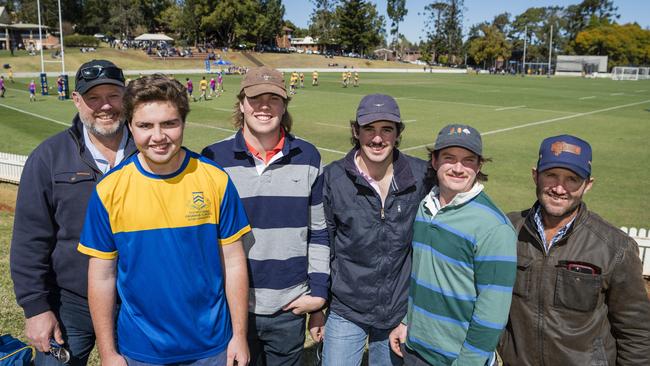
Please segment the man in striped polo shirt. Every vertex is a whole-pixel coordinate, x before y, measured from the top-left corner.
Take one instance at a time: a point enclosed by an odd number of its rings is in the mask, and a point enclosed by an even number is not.
[[[414,223],[412,280],[410,284],[408,313],[403,323],[390,334],[391,348],[403,357],[407,365],[492,365],[495,357],[494,351],[507,319],[516,270],[516,234],[510,222],[483,191],[482,181],[486,181],[488,176],[480,171],[486,160],[483,156],[481,136],[477,130],[467,125],[451,124],[441,130],[430,153],[430,164],[437,183],[421,203]]]
[[[278,70],[260,66],[250,70],[243,78],[235,110],[234,124],[239,130],[234,136],[205,148],[202,153],[223,167],[231,177],[242,199],[252,227],[254,239],[249,235],[243,238],[248,259],[250,279],[249,323],[248,338],[251,355],[251,365],[301,365],[305,332],[305,314],[319,310],[325,305],[329,286],[329,243],[322,202],[322,164],[320,154],[313,145],[290,134],[292,120],[287,108],[289,100],[282,75]]]

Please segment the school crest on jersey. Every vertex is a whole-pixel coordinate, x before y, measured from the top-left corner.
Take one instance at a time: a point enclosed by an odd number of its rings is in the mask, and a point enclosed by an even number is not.
[[[201,220],[207,218],[211,216],[211,203],[209,199],[205,197],[202,191],[196,192],[191,192],[191,198],[188,203],[188,211],[185,217],[189,220]]]

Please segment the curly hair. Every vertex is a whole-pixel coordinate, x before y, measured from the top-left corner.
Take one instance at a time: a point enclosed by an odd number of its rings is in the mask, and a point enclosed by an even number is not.
[[[186,88],[178,81],[162,74],[153,74],[136,79],[130,82],[125,91],[123,98],[123,102],[124,114],[126,121],[130,124],[135,109],[138,105],[149,102],[161,101],[168,102],[175,106],[177,109],[182,121],[185,122],[190,110]]]

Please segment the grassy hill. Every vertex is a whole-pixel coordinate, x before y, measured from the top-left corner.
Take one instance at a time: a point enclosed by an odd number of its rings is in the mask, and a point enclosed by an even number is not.
[[[149,57],[141,50],[119,50],[111,48],[100,48],[95,52],[83,53],[77,48],[67,48],[65,54],[66,71],[74,71],[83,63],[93,59],[107,59],[112,60],[122,68],[129,71],[158,69],[163,70],[186,69],[204,69],[204,60],[200,57],[188,58],[180,60],[160,60]],[[336,63],[341,67],[346,66],[358,69],[365,68],[412,68],[419,69],[421,66],[398,62],[341,57],[327,58],[321,55],[270,53],[253,53],[254,57],[266,65],[277,68],[327,68],[329,63]],[[15,72],[40,72],[40,55],[30,56],[24,51],[17,51],[13,57],[8,51],[2,50],[0,54],[0,64],[10,64]],[[256,66],[239,51],[219,52],[222,58],[238,66],[251,67]],[[44,69],[49,73],[60,73],[60,64],[47,62]],[[52,52],[45,52],[44,61],[57,61],[52,56]]]

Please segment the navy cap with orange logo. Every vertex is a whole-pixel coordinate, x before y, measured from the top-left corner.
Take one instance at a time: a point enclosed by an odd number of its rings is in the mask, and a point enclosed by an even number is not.
[[[589,143],[577,137],[570,135],[561,135],[550,137],[543,140],[540,146],[537,167],[537,171],[540,172],[557,167],[569,169],[584,179],[587,179],[591,174],[592,150]]]

